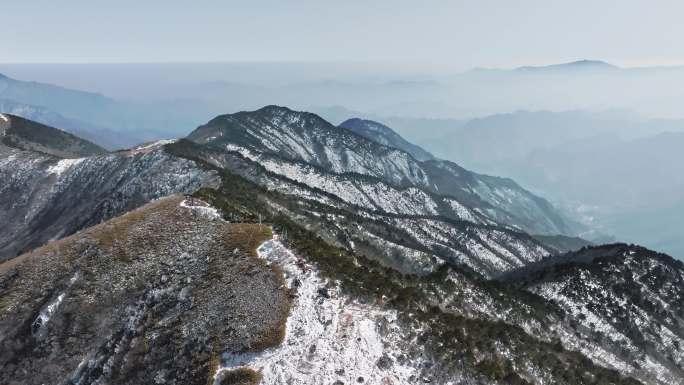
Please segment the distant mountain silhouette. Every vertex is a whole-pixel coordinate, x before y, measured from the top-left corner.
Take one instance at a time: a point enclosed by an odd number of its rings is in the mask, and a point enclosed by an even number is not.
[[[572,71],[581,70],[583,71],[588,70],[616,70],[621,68],[604,61],[596,60],[580,60],[571,62],[542,66],[525,66],[516,68],[515,71],[564,71],[568,70]]]

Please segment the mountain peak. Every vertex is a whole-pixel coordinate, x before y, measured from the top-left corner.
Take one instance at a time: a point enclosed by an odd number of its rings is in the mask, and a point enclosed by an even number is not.
[[[274,105],[267,105],[253,112],[258,112],[277,113],[284,113],[299,112],[284,106]]]
[[[351,198],[347,202],[375,209],[397,210],[370,201],[362,202],[368,194],[364,189],[369,182],[378,188],[396,191],[400,195],[420,191],[419,195],[442,202],[443,197],[451,197],[449,202],[463,202],[456,206],[445,201],[443,216],[460,220],[483,215],[478,211],[461,210],[461,206],[491,210],[492,222],[505,223],[537,233],[574,233],[568,223],[544,200],[534,196],[511,181],[472,173],[451,162],[438,160],[422,149],[408,142],[388,127],[376,122],[361,119],[351,120],[337,127],[317,115],[306,112],[294,112],[283,107],[268,106],[260,110],[222,115],[199,127],[186,138],[191,141],[214,149],[239,154],[243,158],[259,163],[272,173],[284,175],[300,183],[314,184],[317,189]],[[508,200],[497,198],[514,191]],[[434,201],[426,206],[435,207],[442,205]],[[435,212],[431,209],[420,210],[414,212]],[[340,184],[346,186],[339,189],[331,187]]]
[[[553,70],[551,71],[574,70],[612,70],[619,69],[619,67],[604,61],[598,60],[591,60],[584,59],[565,63],[542,66],[525,66],[516,68],[515,71],[546,71]]]
[[[408,153],[416,159],[421,161],[434,159],[434,156],[422,148],[407,141],[392,129],[384,124],[375,121],[358,118],[351,118],[341,123],[338,127],[346,129],[382,145],[399,149]]]
[[[363,127],[367,130],[382,133],[395,133],[392,129],[385,125],[381,123],[375,121],[358,118],[350,118],[340,124],[339,127],[345,128],[353,130],[354,127]]]

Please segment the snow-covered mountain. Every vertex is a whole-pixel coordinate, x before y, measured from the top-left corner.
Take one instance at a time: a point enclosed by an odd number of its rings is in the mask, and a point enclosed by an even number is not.
[[[264,160],[256,161],[237,152],[199,145],[188,141],[182,140],[167,146],[167,151],[182,157],[200,161],[219,170],[227,171],[248,180],[277,195],[268,200],[269,205],[275,201],[282,213],[312,227],[329,242],[352,251],[372,256],[381,263],[401,271],[422,274],[433,271],[443,264],[466,266],[488,277],[497,275],[538,260],[555,252],[554,247],[542,243],[522,232],[494,224],[485,218],[474,216],[470,219],[450,219],[435,214],[429,215],[419,211],[425,204],[403,190],[394,190],[376,180],[356,182],[331,178],[329,174],[320,175],[321,185],[330,186],[331,193],[296,179],[297,174],[280,174],[272,171]],[[355,194],[372,197],[365,201],[354,200]],[[339,183],[343,188],[344,194],[335,191]]]
[[[264,129],[260,120],[244,112],[239,125],[212,130],[203,125],[187,140],[149,143],[121,152],[68,159],[9,144],[0,148],[0,188],[1,255],[6,259],[0,267],[0,383],[56,383],[310,384],[314,383],[471,384],[669,384],[681,381],[681,263],[637,247],[610,246],[557,256],[555,247],[471,207],[452,196],[441,195],[420,184],[419,172],[430,181],[434,173],[404,152],[380,145],[338,127],[311,130],[330,137],[314,137],[287,125],[296,118],[288,113]],[[384,169],[404,172],[405,184],[397,182]],[[586,277],[581,262],[593,277],[566,285],[570,276]],[[352,154],[344,142],[356,139],[361,151]],[[321,119],[298,112],[299,119]],[[378,158],[379,166],[361,156]],[[548,296],[547,285],[559,288]],[[283,142],[286,155],[276,153]],[[607,333],[609,325],[622,334]],[[312,141],[298,147],[304,136]],[[563,302],[558,292],[573,300]]]
[[[331,179],[342,178],[352,182],[365,178],[372,178],[396,189],[415,195],[440,195],[445,204],[439,202],[434,205],[453,206],[438,213],[446,217],[464,219],[458,212],[471,212],[497,223],[502,223],[532,233],[574,235],[577,229],[573,223],[557,211],[546,201],[521,188],[512,180],[473,173],[451,162],[439,160],[419,161],[406,152],[392,147],[385,146],[345,129],[336,127],[316,115],[275,106],[268,106],[256,111],[219,116],[189,135],[188,139],[207,146],[239,152],[244,156],[263,165],[273,173],[289,174],[290,178],[333,194],[332,189],[339,189],[344,185]],[[425,215],[435,215],[426,210]],[[324,179],[319,174],[328,174]]]
[[[509,279],[560,307],[576,324],[576,330],[588,341],[594,341],[602,345],[601,349],[584,347],[580,350],[594,360],[650,383],[670,384],[679,383],[684,376],[684,264],[664,254],[660,254],[641,247],[623,244],[615,244],[583,249],[533,264],[510,274]]]
[[[172,156],[164,151],[161,143],[146,145],[125,151],[109,154],[91,143],[56,129],[8,115],[0,115],[0,131],[3,135],[0,145],[0,226],[3,230],[0,234],[0,260],[8,259],[28,250],[126,212],[150,201],[174,193],[191,192],[216,180],[214,173],[201,170],[191,161]]]
[[[425,383],[450,384],[459,381],[472,384],[550,383],[630,384],[638,383],[590,363],[578,354],[530,336],[525,329],[502,322],[533,312],[522,300],[505,305],[511,296],[454,271],[425,278],[397,275],[360,257],[354,260],[296,224],[272,217],[273,226],[237,221],[225,222],[220,216],[231,213],[226,204],[242,204],[259,195],[255,189],[252,195],[223,195],[216,189],[222,203],[216,208],[195,197],[172,196],[0,264],[3,300],[0,304],[0,362],[4,369],[0,374],[3,383],[41,384],[48,382],[90,384],[108,382],[125,384],[156,383],[183,384],[382,383],[405,384]],[[256,206],[242,205],[243,216]],[[491,312],[499,306],[509,307],[506,312]],[[457,292],[472,290],[466,299]],[[239,182],[232,189],[247,187]]]
[[[339,127],[347,129],[359,135],[383,145],[400,149],[408,153],[417,160],[422,161],[434,159],[436,158],[427,151],[420,147],[407,141],[393,130],[385,125],[375,121],[356,118],[352,118],[341,123]]]

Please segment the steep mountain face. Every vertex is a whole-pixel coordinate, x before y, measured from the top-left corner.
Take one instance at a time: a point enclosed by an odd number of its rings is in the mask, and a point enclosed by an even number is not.
[[[269,106],[257,111],[219,116],[190,134],[188,138],[198,143],[221,149],[241,152],[243,156],[267,165],[272,164],[270,171],[278,173],[290,172],[300,174],[300,179],[316,172],[354,180],[361,176],[374,178],[396,189],[407,191],[411,188],[423,194],[438,194],[456,202],[456,206],[472,210],[494,222],[507,224],[532,233],[556,234],[575,232],[573,225],[554,210],[550,204],[521,188],[511,180],[480,175],[468,171],[451,162],[436,160],[420,162],[404,151],[378,144],[348,130],[335,127],[316,115],[293,111],[283,107]],[[329,182],[312,175],[309,182],[312,187],[330,190]],[[457,215],[447,212],[443,216],[462,219]]]
[[[0,139],[4,145],[13,147],[24,150],[39,152],[62,158],[75,158],[106,153],[107,151],[100,147],[90,142],[58,129],[43,125],[17,116],[6,114],[0,114]]]
[[[568,352],[557,342],[561,333],[574,342],[575,335],[555,309],[522,292],[510,291],[480,279],[477,274],[446,266],[426,275],[403,274],[379,264],[363,255],[381,257],[368,248],[348,249],[333,247],[325,229],[331,221],[345,227],[344,218],[349,218],[349,224],[363,225],[363,221],[343,212],[311,212],[311,206],[277,192],[261,189],[241,178],[225,175],[219,190],[203,189],[196,195],[218,207],[230,221],[262,221],[272,223],[280,237],[260,247],[260,253],[283,268],[291,287],[297,287],[298,296],[292,310],[284,344],[279,349],[253,354],[227,355],[222,365],[228,369],[251,368],[264,374],[263,383],[281,383],[287,379],[304,383],[351,382],[385,382],[413,384],[418,381],[447,384],[455,381],[476,384],[546,383],[591,383],[602,384],[637,383],[597,367],[577,353]],[[282,251],[282,244],[288,245],[294,252]],[[399,254],[405,258],[409,250],[402,250]],[[304,230],[303,226],[313,229],[317,234]],[[326,281],[325,290],[319,288]]]
[[[221,354],[259,350],[278,344],[282,338],[290,301],[281,273],[258,258],[254,249],[271,235],[268,227],[252,224],[229,224],[219,219],[215,211],[202,202],[174,196],[157,201],[130,213],[1,264],[0,339],[0,381],[4,384],[89,384],[106,383],[129,384],[192,384],[205,385],[213,381]]]
[[[519,327],[527,333],[566,349],[581,352],[597,363],[635,377],[647,384],[667,384],[683,377],[677,370],[669,372],[658,365],[649,365],[648,346],[635,344],[625,350],[620,342],[608,343],[602,338],[598,338],[591,325],[585,325],[580,314],[567,311],[563,306],[552,301],[545,302],[543,294],[532,291],[540,296],[527,297],[522,293],[485,282],[460,267],[446,264],[426,274],[416,282],[402,278],[395,281],[404,290],[412,289],[409,298],[421,298],[420,303],[436,305],[447,314],[462,316],[477,322],[501,322],[506,325]],[[417,221],[414,230],[407,226],[406,217],[381,231],[379,224],[382,220],[380,216],[373,217],[376,221],[371,224],[349,212],[300,200],[294,202],[274,190],[257,192],[233,178],[225,179],[218,192],[204,192],[199,195],[223,208],[231,220],[257,219],[257,215],[253,212],[245,217],[245,210],[257,210],[259,220],[274,215],[282,215],[312,229],[328,243],[341,245],[350,244],[343,253],[350,253],[360,260],[362,255],[385,262],[395,260],[422,260],[429,264],[440,264],[434,257],[440,255],[440,247],[418,254],[420,248],[410,241],[410,236],[399,240],[417,229],[427,237],[420,240],[426,244],[430,234],[444,234],[445,238],[454,237],[453,246],[468,245],[468,239],[454,233],[447,235],[447,225],[436,221]],[[305,241],[295,235],[295,230],[284,225],[280,232],[288,235],[293,245],[312,260],[323,264],[337,272],[336,277],[344,282],[343,287],[359,285],[375,287],[366,280],[358,282],[346,275],[355,276],[358,266],[342,267],[328,264],[342,263],[343,257],[334,257],[336,262],[318,260],[316,255],[321,252],[317,242]],[[483,238],[485,248],[472,250],[477,261],[487,261],[487,251],[497,243],[493,238]],[[239,357],[256,365],[275,365],[272,356]],[[383,244],[363,243],[362,236],[372,234],[384,234]],[[514,287],[533,273],[522,268],[515,278],[507,277]],[[677,344],[661,345],[662,354],[678,355]],[[383,278],[373,278],[384,282],[393,280],[385,269],[376,270]],[[255,173],[245,162],[240,168],[248,175]],[[180,142],[172,145],[174,153],[188,143]],[[643,354],[642,363],[633,364],[635,355]],[[550,258],[539,261],[541,267],[557,258]],[[597,383],[615,383],[614,380],[601,379]],[[394,247],[393,252],[383,254],[381,250]],[[640,319],[630,319],[627,323],[641,323]],[[323,250],[324,255],[338,255],[334,252]],[[208,158],[219,159],[218,153],[213,153]],[[438,330],[443,330],[444,325],[433,325]],[[387,293],[384,289],[374,288],[381,293]],[[395,299],[395,294],[382,294]],[[386,233],[398,234],[394,239]],[[298,188],[295,184],[284,190]],[[528,266],[535,267],[537,263],[527,263]],[[584,379],[575,383],[584,383],[590,380]],[[550,383],[559,383],[555,377]],[[292,358],[293,352],[284,353]],[[470,325],[475,329],[482,326]],[[678,285],[678,279],[671,281]]]
[[[594,341],[602,345],[603,349],[598,350],[583,348],[582,352],[596,361],[649,383],[671,384],[680,382],[684,375],[684,264],[669,257],[637,246],[617,244],[584,249],[537,263],[510,274],[511,281],[559,306],[576,324],[576,328],[586,341]],[[606,355],[606,349],[613,353]]]
[[[3,230],[0,234],[0,261],[64,236],[83,228],[124,213],[154,199],[176,193],[191,192],[202,186],[212,185],[216,180],[215,174],[198,168],[192,161],[177,158],[165,152],[161,142],[122,152],[74,159],[62,159],[42,152],[28,151],[0,144],[0,226]],[[58,130],[50,129],[50,133],[45,137],[61,151],[63,142],[56,139],[61,135]],[[40,150],[55,153],[52,149],[41,145]],[[28,142],[22,141],[22,147]]]
[[[431,160],[436,158],[431,154],[422,148],[407,141],[390,128],[380,123],[370,120],[366,120],[355,118],[343,121],[339,126],[380,144],[402,150],[408,153],[414,158],[419,161]]]
[[[340,210],[354,217],[350,220],[325,221],[321,230],[333,241],[342,246],[381,256],[382,262],[405,272],[430,272],[443,263],[465,265],[487,276],[493,276],[538,260],[554,252],[555,248],[546,246],[522,233],[500,226],[477,211],[467,208],[454,199],[426,193],[418,189],[399,189],[377,179],[346,178],[332,179],[330,174],[303,164],[303,173],[284,172],[276,173],[281,165],[276,161],[258,163],[233,152],[218,151],[206,146],[193,146],[186,151],[170,153],[162,142],[112,154],[75,159],[57,159],[44,154],[7,147],[1,147],[0,175],[7,181],[0,189],[3,224],[7,230],[0,237],[0,255],[5,259],[120,214],[159,197],[178,192],[189,193],[203,186],[216,185],[216,171],[205,170],[185,158],[199,158],[219,168],[247,178],[261,185],[287,194],[294,199],[308,199],[308,210],[298,206],[291,215],[306,215],[310,224],[315,225],[321,220],[312,214],[325,215]],[[320,184],[311,184],[312,176],[316,176]],[[448,213],[453,219],[443,218],[439,213]]]

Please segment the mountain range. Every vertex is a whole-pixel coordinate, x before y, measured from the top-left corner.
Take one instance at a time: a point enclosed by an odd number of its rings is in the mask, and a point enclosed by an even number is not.
[[[67,131],[81,135],[106,148],[117,149],[130,147],[143,141],[177,136],[181,132],[186,132],[188,126],[195,125],[200,118],[212,114],[214,110],[213,105],[179,97],[168,100],[123,100],[111,98],[100,93],[83,91],[46,83],[19,80],[0,74],[0,112],[17,115],[46,124],[54,124]]]
[[[144,126],[145,133],[163,131],[176,137],[210,117],[229,111],[252,110],[268,104],[287,105],[296,109],[314,110],[331,106],[341,106],[360,113],[343,118],[362,117],[393,117],[467,120],[512,111],[632,110],[643,116],[678,119],[683,117],[677,102],[682,96],[679,85],[684,84],[684,67],[621,67],[599,60],[580,60],[575,62],[513,68],[478,69],[457,73],[451,71],[423,73],[414,71],[365,70],[351,64],[279,63],[190,63],[60,65],[40,64],[0,64],[0,71],[17,81],[21,79],[37,80],[73,89],[87,89],[93,100],[81,105],[96,107],[87,113],[98,121],[85,119],[86,114],[78,111],[78,102],[63,110],[56,108],[57,102],[46,100],[50,94],[22,101],[46,107],[62,115],[108,128],[133,130]],[[33,87],[41,84],[22,81]],[[8,95],[0,94],[0,98],[13,99]],[[101,102],[110,107],[102,110]],[[69,112],[80,114],[73,117]]]
[[[667,252],[678,257],[684,254],[684,246],[677,232],[682,204],[679,192],[683,183],[678,167],[682,161],[678,147],[684,132],[684,122],[677,120],[647,119],[626,111],[587,112],[583,111],[552,112],[548,111],[520,111],[508,114],[500,114],[468,121],[434,122],[427,120],[409,120],[389,119],[406,132],[426,132],[424,146],[445,159],[457,159],[464,167],[497,175],[508,175],[537,194],[543,195],[570,215],[596,230],[596,235],[582,234],[587,237],[611,235],[622,241],[635,241]]]
[[[259,66],[236,66],[228,64],[196,65],[197,71],[183,71],[188,65],[136,65],[48,66],[0,65],[0,69],[18,76],[0,78],[0,111],[63,129],[109,150],[128,148],[146,141],[179,137],[206,120],[225,111],[256,108],[274,102],[311,109],[332,123],[359,127],[356,133],[403,150],[422,162],[429,156],[450,160],[467,169],[482,174],[508,176],[532,192],[549,200],[565,215],[583,224],[571,232],[598,243],[614,240],[639,243],[678,256],[684,255],[684,246],[676,230],[683,224],[678,221],[684,205],[677,194],[682,184],[676,167],[681,161],[668,144],[678,142],[676,133],[684,132],[684,126],[679,118],[648,118],[649,115],[678,117],[676,112],[643,111],[646,105],[666,106],[671,100],[678,100],[675,85],[680,83],[681,67],[625,68],[592,59],[554,65],[505,69],[480,69],[449,77],[374,78],[366,81],[310,79],[294,65],[286,67],[296,81],[269,84]],[[357,116],[391,127],[408,140],[400,144],[395,136],[373,135]],[[77,84],[92,91],[85,92],[46,83],[18,80],[34,73],[40,79],[61,79],[63,85]],[[177,84],[164,83],[165,73],[178,80]],[[237,72],[250,81],[231,78]],[[592,162],[594,153],[600,154],[600,161]],[[614,92],[627,87],[631,93]],[[664,197],[657,200],[649,199],[653,194]],[[543,229],[525,229],[535,234]],[[105,96],[111,90],[117,97]]]
[[[21,103],[11,100],[0,100],[0,112],[17,116],[39,123],[54,127],[60,127],[61,129],[97,144],[109,150],[112,150],[131,147],[143,141],[135,136],[133,133],[122,134],[109,129],[97,126],[93,124],[82,121],[67,118],[44,107],[35,106]]]
[[[684,311],[680,308],[684,265],[666,255],[627,244],[595,246],[574,237],[582,228],[543,199],[507,179],[479,174],[427,153],[379,123],[359,120],[336,126],[314,114],[269,105],[258,110],[219,115],[181,139],[148,143],[112,153],[68,133],[7,114],[0,115],[3,137],[0,152],[0,224],[0,307],[1,383],[159,383],[208,384],[355,383],[416,384],[674,384],[684,379]]]

